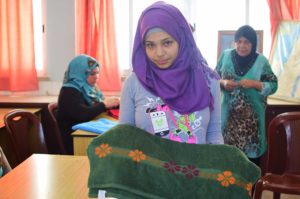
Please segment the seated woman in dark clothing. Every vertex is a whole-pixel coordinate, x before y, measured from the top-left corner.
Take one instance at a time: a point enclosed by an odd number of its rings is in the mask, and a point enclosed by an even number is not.
[[[99,76],[99,65],[97,61],[93,58],[89,56],[85,55],[79,55],[72,59],[65,74],[62,88],[61,88],[58,100],[58,122],[67,151],[69,154],[73,154],[73,145],[71,133],[73,133],[72,126],[79,123],[86,122],[91,120],[101,113],[106,111],[111,108],[117,107],[119,104],[119,98],[115,97],[105,98],[102,93],[98,88],[96,84]]]

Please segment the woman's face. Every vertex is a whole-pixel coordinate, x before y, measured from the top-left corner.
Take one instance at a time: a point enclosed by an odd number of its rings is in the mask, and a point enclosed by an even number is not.
[[[235,44],[236,50],[239,56],[243,56],[244,57],[250,54],[252,49],[252,45],[251,42],[244,37],[240,37],[238,41],[235,42]]]
[[[177,42],[172,36],[167,33],[162,31],[163,32],[153,32],[148,34],[145,40],[145,47],[146,53],[148,58],[161,69],[165,69],[171,66],[172,62],[173,63],[177,56],[179,48],[179,46]]]
[[[94,86],[96,83],[98,79],[99,75],[99,67],[97,67],[93,69],[90,74],[87,78],[87,81],[90,86]]]

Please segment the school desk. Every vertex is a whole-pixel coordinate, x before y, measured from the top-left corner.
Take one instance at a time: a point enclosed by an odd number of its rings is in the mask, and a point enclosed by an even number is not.
[[[34,154],[0,179],[0,199],[15,199],[19,198],[26,199],[69,199],[73,198],[84,199],[88,198],[88,186],[87,186],[89,171],[89,162],[87,156],[52,155],[42,154]]]

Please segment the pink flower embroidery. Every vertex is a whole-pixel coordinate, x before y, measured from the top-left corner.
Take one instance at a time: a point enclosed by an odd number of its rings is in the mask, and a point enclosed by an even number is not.
[[[188,179],[190,179],[194,177],[194,176],[198,176],[200,172],[196,167],[191,165],[187,165],[187,167],[183,167],[182,169],[182,173],[184,173]]]
[[[169,171],[167,172],[174,173],[177,171],[180,171],[180,166],[175,163],[174,161],[169,161],[171,162],[165,162],[163,165],[163,167],[167,169]]]

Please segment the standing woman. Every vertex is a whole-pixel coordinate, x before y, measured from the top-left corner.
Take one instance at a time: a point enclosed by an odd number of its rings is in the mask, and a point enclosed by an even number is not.
[[[99,77],[99,65],[97,61],[92,57],[87,55],[82,54],[75,57],[70,61],[67,71],[65,73],[63,85],[60,91],[58,102],[58,122],[62,135],[68,154],[73,154],[73,143],[71,133],[73,132],[72,127],[76,124],[89,121],[95,118],[99,114],[119,105],[119,99],[114,97],[108,98],[104,98],[103,94],[98,88],[96,84]]]
[[[206,61],[202,56],[196,45],[190,26],[180,11],[175,7],[160,1],[153,4],[143,11],[138,23],[134,42],[132,62],[133,66],[133,73],[129,76],[124,85],[122,90],[120,106],[120,123],[130,124],[145,130],[151,134],[167,139],[179,142],[194,144],[223,144],[223,139],[221,131],[221,114],[219,75],[209,68]]]
[[[250,159],[257,164],[259,164],[259,157],[263,155],[266,150],[265,112],[267,96],[276,92],[277,88],[277,78],[274,74],[268,61],[263,55],[256,52],[257,42],[257,36],[255,30],[248,25],[246,25],[241,27],[237,30],[234,38],[235,42],[235,48],[233,49],[225,50],[220,57],[217,64],[216,70],[221,77],[222,105],[222,128],[225,144],[234,145],[243,151]]]

